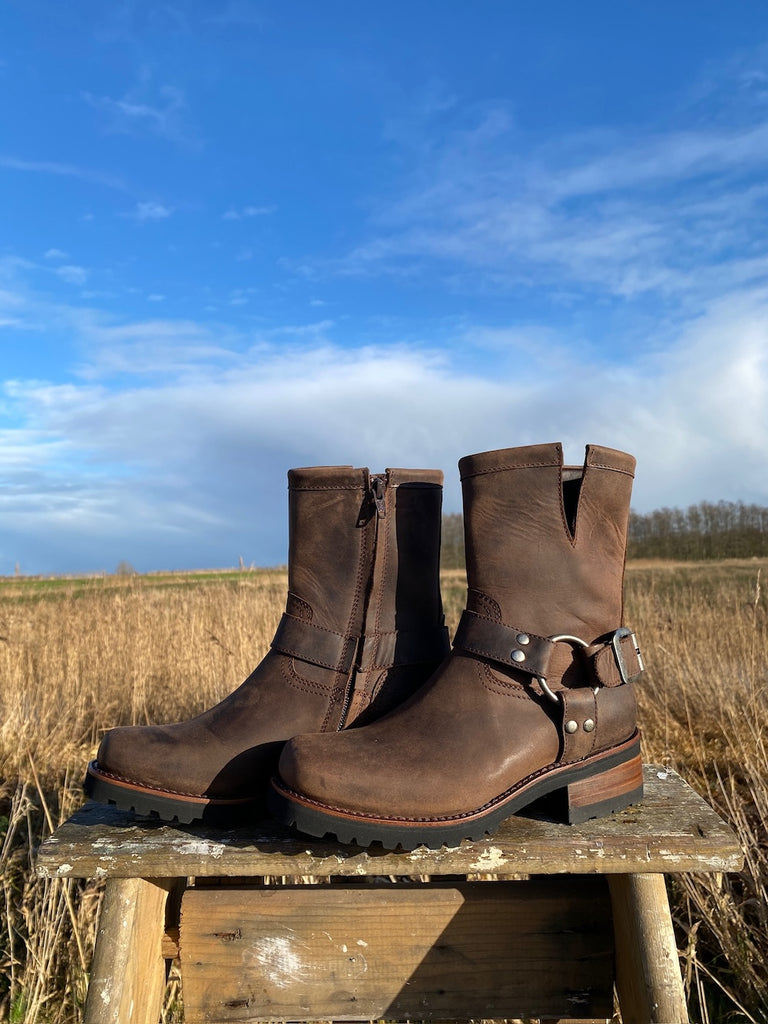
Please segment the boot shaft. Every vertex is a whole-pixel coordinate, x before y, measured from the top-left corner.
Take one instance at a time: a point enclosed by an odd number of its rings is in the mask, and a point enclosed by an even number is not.
[[[384,474],[370,474],[366,468],[338,467],[319,467],[293,470],[288,472],[289,494],[289,528],[288,613],[323,628],[348,635],[366,635],[414,630],[443,624],[439,574],[443,472],[436,470],[387,469]]]
[[[345,682],[343,699],[335,721],[336,729],[380,715],[409,697],[451,649],[444,623],[439,581],[442,478],[441,471],[392,469],[372,476],[368,470],[349,467],[321,467],[289,471],[289,590],[286,608],[271,647],[302,662],[300,673],[314,684],[328,685],[324,674],[329,669]]]
[[[366,469],[341,466],[298,469],[289,471],[289,594],[269,652],[239,688],[195,718],[176,724],[113,729],[101,740],[97,760],[89,768],[87,790],[94,798],[182,822],[214,816],[220,823],[235,806],[253,811],[273,773],[283,744],[297,733],[334,732],[366,715],[369,719],[385,713],[424,683],[448,650],[439,593],[439,547],[442,474],[434,471],[392,470],[373,478]]]
[[[373,498],[367,469],[340,466],[293,469],[288,472],[289,509],[288,597],[286,610],[289,615],[336,634],[355,636],[360,634],[375,544],[375,524],[372,514]]]
[[[370,597],[366,617],[366,634],[391,631],[413,632],[426,627],[440,627],[444,623],[439,579],[443,473],[437,470],[387,469],[385,475],[372,477],[376,508],[376,548]]]
[[[462,480],[469,610],[544,636],[567,634],[583,637],[589,643],[623,624],[623,583],[630,501],[635,459],[625,453],[595,445],[587,446],[584,467],[564,467],[562,445],[554,443],[488,452],[463,458],[459,465]]]

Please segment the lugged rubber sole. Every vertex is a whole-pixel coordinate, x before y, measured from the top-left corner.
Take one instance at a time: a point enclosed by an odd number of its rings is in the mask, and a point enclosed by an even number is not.
[[[97,802],[108,804],[140,815],[151,816],[167,822],[187,824],[197,821],[219,825],[236,823],[241,817],[252,816],[263,804],[263,799],[251,798],[219,800],[171,793],[145,787],[120,779],[100,770],[97,761],[89,763],[83,785],[86,795]]]
[[[444,846],[458,846],[463,839],[478,840],[493,832],[503,821],[550,794],[559,796],[560,817],[569,824],[576,824],[620,810],[642,799],[643,789],[640,735],[637,731],[629,740],[618,746],[577,763],[551,766],[527,778],[479,809],[451,817],[412,819],[368,815],[326,805],[293,791],[278,779],[273,779],[267,798],[268,810],[277,820],[311,836],[318,837],[334,836],[341,842],[366,846],[378,841],[387,849],[412,849],[421,845],[434,849]]]

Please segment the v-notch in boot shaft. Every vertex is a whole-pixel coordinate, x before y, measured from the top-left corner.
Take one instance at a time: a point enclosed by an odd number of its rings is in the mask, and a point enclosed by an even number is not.
[[[236,811],[258,813],[284,742],[298,732],[330,732],[386,713],[417,689],[449,651],[439,590],[439,565],[442,476],[441,471],[392,469],[372,478],[367,469],[320,467],[289,471],[289,571],[287,603],[268,654],[239,688],[214,707],[190,721],[169,725],[126,727],[111,730],[102,741],[95,761],[89,766],[84,787],[89,796],[124,808],[182,822],[201,819],[230,824]]]
[[[609,448],[588,446],[583,467],[564,467],[559,443],[482,453],[461,460],[468,586],[467,604],[450,657],[409,701],[370,725],[334,736],[298,735],[284,748],[269,805],[279,819],[313,835],[335,834],[340,840],[398,846],[456,844],[465,838],[479,838],[505,818],[550,793],[562,795],[561,815],[572,822],[622,808],[642,795],[642,779],[633,682],[643,668],[634,635],[623,627],[623,578],[634,458]]]

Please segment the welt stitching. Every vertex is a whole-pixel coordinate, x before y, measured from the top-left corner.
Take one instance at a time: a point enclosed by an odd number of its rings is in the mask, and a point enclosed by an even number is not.
[[[318,800],[304,796],[286,786],[285,789],[303,803],[332,811],[338,811],[346,817],[367,820],[381,820],[387,822],[437,823],[459,821],[470,818],[494,807],[503,802],[524,786],[560,768],[570,768],[588,759],[587,757],[577,758],[574,762],[556,762],[532,773],[496,797],[475,809],[454,815],[446,815],[427,817],[390,816],[386,818],[378,819],[364,812],[351,811],[345,808],[323,803]]]
[[[99,775],[116,781],[125,783],[137,789],[138,792],[147,793],[167,793],[171,795],[190,797],[206,800],[210,799],[203,794],[197,793],[192,793],[180,790],[176,790],[164,787],[150,787],[142,786],[135,781],[115,773],[99,768]]]

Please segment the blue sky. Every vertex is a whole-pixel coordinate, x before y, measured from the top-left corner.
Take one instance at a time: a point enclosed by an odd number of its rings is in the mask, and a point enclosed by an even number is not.
[[[569,462],[580,462],[587,441],[622,448],[639,458],[633,506],[640,511],[720,499],[768,502],[768,10],[763,3],[665,2],[342,2],[5,0],[0,21],[0,574],[111,571],[124,559],[140,570],[282,563],[286,558],[286,470],[303,464],[443,467],[446,511],[461,509],[456,463],[462,454],[562,439]]]

